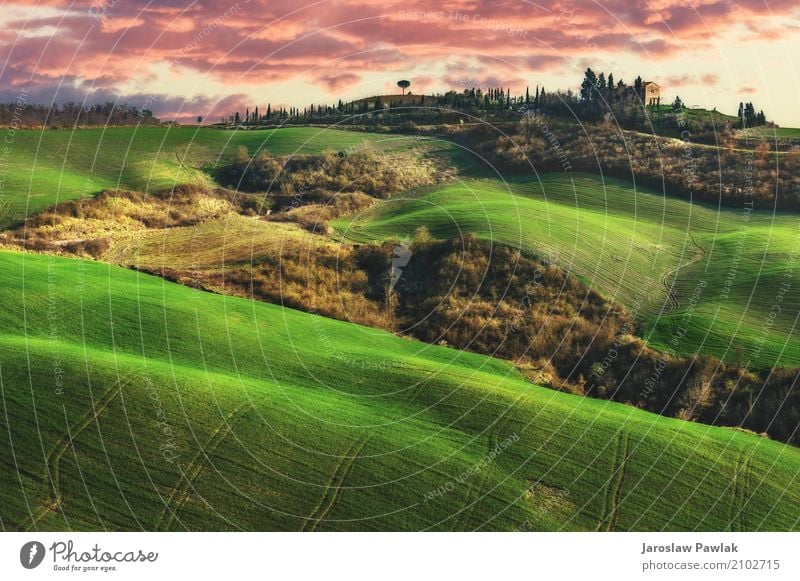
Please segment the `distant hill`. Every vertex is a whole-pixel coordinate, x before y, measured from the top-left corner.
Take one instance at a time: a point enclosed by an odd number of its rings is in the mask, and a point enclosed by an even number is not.
[[[382,103],[384,107],[389,106],[419,106],[424,104],[425,100],[430,100],[432,104],[436,98],[434,96],[421,94],[419,95],[408,93],[407,94],[379,95],[367,97],[353,101],[352,104],[357,110],[366,104],[369,110],[374,110],[375,106],[378,102]]]

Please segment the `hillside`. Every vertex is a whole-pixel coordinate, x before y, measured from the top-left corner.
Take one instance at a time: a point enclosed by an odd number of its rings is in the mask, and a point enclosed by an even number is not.
[[[206,185],[214,183],[210,171],[216,164],[231,161],[242,147],[251,155],[261,151],[267,151],[276,155],[298,155],[319,153],[324,150],[348,150],[359,147],[366,142],[377,148],[409,147],[409,137],[311,127],[297,127],[263,130],[232,131],[193,127],[122,127],[53,131],[20,130],[16,132],[8,154],[4,159],[4,185],[0,202],[6,202],[11,206],[4,212],[0,203],[0,225],[35,213],[58,202],[93,195],[107,188],[134,189],[150,192],[186,183]]]
[[[800,365],[800,349],[795,336],[795,321],[800,311],[800,300],[795,293],[779,292],[787,273],[792,273],[799,233],[793,215],[718,209],[671,198],[627,182],[585,174],[544,174],[536,181],[521,176],[504,180],[471,180],[440,188],[421,196],[399,197],[333,223],[339,234],[353,241],[366,242],[413,235],[416,228],[425,225],[438,238],[456,237],[470,231],[487,240],[523,250],[554,262],[608,298],[617,301],[646,322],[643,336],[655,347],[686,355],[705,353],[758,368]],[[782,308],[778,316],[769,316],[776,301]]]
[[[431,103],[435,102],[436,96],[422,94],[418,95],[409,93],[405,94],[397,94],[377,95],[363,98],[352,101],[351,104],[356,112],[366,107],[367,110],[373,110],[378,103],[385,107],[419,107],[424,106],[426,99]]]
[[[509,365],[493,359],[394,337],[388,333],[242,299],[207,294],[114,266],[54,257],[1,252],[0,301],[21,307],[0,312],[0,384],[3,396],[0,444],[0,511],[5,529],[218,530],[516,530],[728,530],[797,529],[800,516],[800,492],[793,484],[800,471],[800,451],[744,432],[668,419],[621,405],[554,392],[526,383]]]
[[[753,139],[765,139],[771,141],[787,141],[795,144],[800,143],[800,128],[775,127],[767,126],[748,128],[740,132],[741,136]]]

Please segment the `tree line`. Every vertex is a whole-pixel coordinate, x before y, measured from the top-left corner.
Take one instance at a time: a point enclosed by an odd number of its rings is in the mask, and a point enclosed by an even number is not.
[[[19,127],[57,127],[88,126],[160,124],[160,120],[147,108],[140,108],[124,103],[117,103],[109,102],[91,105],[84,105],[73,102],[45,105],[28,103],[23,100],[9,103],[0,103],[0,125]]]
[[[767,121],[763,109],[756,113],[755,108],[752,102],[745,103],[739,102],[738,116],[740,120],[742,129],[749,127],[761,126],[766,125]]]
[[[660,97],[655,104],[645,103],[645,83],[639,74],[629,86],[621,77],[586,68],[578,92],[563,89],[548,93],[544,86],[526,87],[525,92],[516,94],[508,87],[470,87],[438,94],[413,96],[409,92],[401,102],[385,96],[333,104],[313,104],[303,107],[273,108],[269,102],[259,112],[259,105],[244,112],[236,111],[219,119],[223,124],[245,126],[292,123],[327,122],[368,124],[436,124],[458,123],[472,118],[497,121],[516,120],[521,115],[542,115],[585,122],[611,120],[622,128],[649,132],[679,134],[685,129],[687,109],[679,95],[670,103],[661,104]],[[719,132],[767,124],[763,110],[756,113],[753,103],[740,103],[738,121],[714,111],[702,119],[704,131]],[[698,119],[696,114],[691,122],[697,125]]]
[[[401,103],[378,96],[373,99],[365,99],[349,102],[340,99],[335,105],[313,103],[304,107],[284,107],[274,108],[268,102],[264,110],[256,106],[251,110],[248,106],[243,115],[239,110],[219,118],[223,124],[256,125],[287,121],[309,121],[347,116],[410,115],[415,114],[423,117],[427,110],[443,109],[467,112],[505,112],[513,114],[518,106],[535,102],[528,88],[525,95],[512,95],[510,88],[495,87],[486,89],[471,87],[459,92],[452,90],[442,94],[424,95],[405,100]],[[545,94],[545,90],[537,87],[535,99],[537,103]]]

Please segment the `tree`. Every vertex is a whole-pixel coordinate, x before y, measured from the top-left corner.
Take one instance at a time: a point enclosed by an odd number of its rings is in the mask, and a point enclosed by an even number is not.
[[[591,68],[587,68],[580,90],[581,100],[585,102],[589,102],[595,98],[595,91],[597,87],[598,81],[596,74],[593,72]]]
[[[684,105],[680,97],[676,96],[675,100],[673,101],[672,106],[673,111],[678,112],[682,111]]]
[[[752,102],[749,102],[744,105],[744,119],[743,128],[753,126],[756,124],[756,115],[754,106]]]
[[[405,94],[405,90],[411,86],[411,82],[407,80],[401,80],[397,82],[397,86],[401,88],[403,92],[403,96]]]
[[[531,101],[530,96],[529,87],[526,87],[525,103],[526,105],[530,105]]]
[[[197,116],[197,122],[198,124],[202,124],[203,120],[203,117],[201,116]]]

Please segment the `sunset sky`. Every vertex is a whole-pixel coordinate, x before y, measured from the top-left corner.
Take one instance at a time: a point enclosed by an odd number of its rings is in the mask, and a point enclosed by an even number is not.
[[[587,65],[631,82],[636,75],[659,82],[668,101],[680,94],[685,103],[735,113],[739,100],[751,100],[782,126],[800,126],[800,77],[797,64],[800,57],[800,2],[796,0],[708,0],[697,2],[676,0],[589,2],[491,0],[398,1],[308,0],[92,0],[50,0],[46,4],[25,0],[2,4],[0,100],[13,102],[22,93],[29,102],[119,100],[150,108],[162,118],[192,119],[199,114],[215,122],[223,114],[253,105],[297,106],[397,91],[395,84],[401,78],[411,79],[414,93],[501,85],[522,93],[526,86],[576,90]]]

